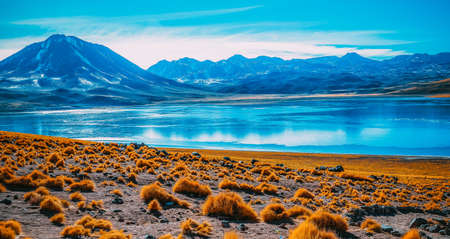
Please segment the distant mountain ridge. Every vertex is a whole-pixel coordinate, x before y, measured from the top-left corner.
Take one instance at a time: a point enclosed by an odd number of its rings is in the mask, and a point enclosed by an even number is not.
[[[214,91],[230,93],[321,93],[354,92],[359,93],[382,92],[414,82],[427,82],[441,80],[450,77],[450,53],[441,53],[434,55],[423,54],[403,55],[380,61],[363,57],[355,53],[349,53],[341,57],[331,56],[303,59],[284,60],[276,57],[261,56],[254,58],[247,58],[241,55],[235,55],[227,59],[215,62],[211,61],[200,61],[190,58],[184,58],[173,61],[162,60],[149,68],[149,72],[168,78],[193,85],[200,85]]]
[[[68,104],[77,103],[100,104],[130,104],[147,103],[172,97],[181,97],[190,92],[194,94],[198,91],[192,87],[158,76],[146,71],[104,46],[87,42],[75,37],[58,34],[51,36],[44,41],[31,44],[23,49],[0,62],[0,88],[2,92],[3,100],[11,100],[15,99],[19,101],[36,103],[45,102],[49,103],[64,102]]]

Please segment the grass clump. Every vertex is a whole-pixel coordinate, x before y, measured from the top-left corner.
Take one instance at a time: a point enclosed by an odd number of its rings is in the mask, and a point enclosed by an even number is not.
[[[333,214],[323,211],[319,210],[319,211],[314,212],[306,221],[315,225],[321,230],[334,231],[339,232],[343,232],[347,231],[348,227],[347,221],[341,216],[339,215]]]
[[[309,191],[309,190],[302,188],[301,188],[297,190],[294,195],[294,198],[301,198],[314,199],[314,194]]]
[[[69,195],[70,200],[76,202],[80,201],[84,201],[87,199],[78,191],[75,192]]]
[[[151,212],[157,212],[162,210],[162,208],[159,203],[158,200],[154,199],[149,203],[148,204],[147,210]]]
[[[406,233],[406,234],[402,236],[402,239],[421,239],[421,237],[419,231],[416,229],[412,229],[410,230]]]
[[[49,195],[44,197],[40,204],[40,211],[45,214],[49,214],[62,213],[64,210],[63,204],[61,200],[57,197]]]
[[[14,220],[9,220],[5,221],[0,221],[0,227],[7,228],[13,231],[14,233],[14,235],[18,235],[22,232],[21,225],[18,221]]]
[[[112,224],[110,221],[103,219],[96,219],[89,215],[85,215],[74,224],[76,225],[80,225],[84,227],[85,228],[92,230],[98,229],[101,230],[108,230],[108,231],[112,229]]]
[[[289,217],[285,208],[283,204],[277,203],[273,203],[268,205],[260,212],[260,215],[263,221],[267,223],[278,223],[284,221],[289,220]]]
[[[65,217],[64,213],[60,213],[56,214],[50,218],[50,220],[53,224],[58,225],[62,225],[65,221]]]
[[[131,239],[132,237],[131,235],[127,234],[126,234],[121,230],[112,230],[108,232],[101,232],[101,237],[100,235],[99,239]]]
[[[309,217],[312,213],[312,211],[307,208],[297,205],[296,205],[291,208],[287,210],[287,213],[288,217],[293,218],[301,217],[305,218]]]
[[[155,199],[160,203],[162,204],[166,204],[170,202],[174,203],[176,205],[183,207],[189,207],[189,203],[183,200],[181,200],[169,193],[163,188],[162,188],[158,182],[155,182],[155,183],[141,187],[140,196],[142,200],[143,200],[147,203]]]
[[[211,194],[211,190],[208,185],[203,185],[199,183],[196,181],[191,180],[188,178],[182,178],[177,181],[173,187],[174,192],[183,194],[192,195],[199,197],[205,197]]]
[[[90,234],[90,230],[80,225],[71,225],[66,227],[60,232],[60,235],[65,238],[80,238],[84,236],[89,236]]]
[[[382,230],[381,226],[378,222],[373,219],[369,218],[366,218],[361,224],[361,229],[365,229],[367,232],[374,233],[378,233],[382,232]]]
[[[186,221],[182,222],[180,226],[182,230],[182,234],[186,235],[193,236],[197,235],[203,237],[208,237],[211,233],[213,228],[212,227],[208,222],[199,223],[196,221],[192,219],[188,218]]]
[[[225,232],[224,235],[223,239],[239,239],[241,238],[237,233],[233,231],[228,231],[230,232]]]
[[[222,216],[237,220],[245,220],[255,222],[259,221],[256,213],[253,208],[244,202],[240,195],[234,192],[222,192],[215,196],[209,196],[205,202],[202,207],[202,211],[204,215],[213,216]]]
[[[304,221],[306,222],[301,223],[297,228],[290,232],[289,239],[337,239],[337,238],[334,233],[325,231],[319,229],[315,224],[308,221]]]
[[[69,185],[69,191],[73,192],[74,191],[89,192],[93,192],[95,189],[95,185],[93,181],[91,180],[85,179],[79,182],[75,182]]]

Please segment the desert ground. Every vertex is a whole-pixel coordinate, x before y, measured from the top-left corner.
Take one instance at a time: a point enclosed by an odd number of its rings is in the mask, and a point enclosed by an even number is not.
[[[450,204],[450,162],[447,158],[320,154],[155,148],[144,144],[124,144],[92,142],[45,136],[0,131],[0,238],[99,238],[104,239],[143,238],[266,238],[315,239],[322,238],[450,238],[449,208]]]

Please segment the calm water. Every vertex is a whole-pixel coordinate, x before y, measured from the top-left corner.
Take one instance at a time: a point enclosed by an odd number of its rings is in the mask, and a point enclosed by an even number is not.
[[[77,110],[41,111],[14,113],[0,113],[0,129],[2,130],[103,141],[134,142],[143,142],[156,146],[229,149],[270,150],[300,152],[324,152],[378,154],[433,155],[450,156],[450,99],[394,98],[342,98],[340,99],[324,99],[302,100],[274,103],[237,105],[229,104],[188,104],[179,105],[161,104],[142,107],[122,107],[85,109]]]

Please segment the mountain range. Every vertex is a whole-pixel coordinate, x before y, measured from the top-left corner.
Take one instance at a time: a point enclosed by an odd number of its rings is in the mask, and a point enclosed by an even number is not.
[[[141,68],[104,46],[87,42],[75,37],[57,34],[51,36],[44,41],[35,43],[28,46],[0,62],[0,76],[1,102],[10,102],[26,104],[61,105],[81,104],[112,105],[149,103],[156,101],[199,95],[203,96],[204,92],[188,85],[155,75]]]
[[[173,61],[162,60],[148,69],[149,72],[187,84],[201,86],[206,89],[224,93],[235,93],[258,94],[262,93],[279,94],[343,93],[383,93],[401,89],[412,83],[436,81],[450,77],[450,53],[442,53],[434,55],[423,54],[401,55],[390,59],[379,61],[363,57],[355,53],[349,53],[341,57],[332,56],[303,59],[284,60],[280,58],[263,56],[255,58],[247,58],[241,55],[235,55],[227,59],[215,62],[211,61],[199,61],[188,57]]]
[[[225,60],[216,61],[200,61],[190,58],[183,58],[172,61],[163,60],[145,70],[134,64],[105,46],[84,41],[76,37],[58,34],[51,36],[44,41],[31,44],[0,62],[0,111],[6,107],[28,106],[119,105],[145,104],[159,101],[185,99],[238,94],[286,94],[363,93],[412,94],[449,93],[448,81],[441,81],[450,77],[450,53],[403,55],[380,61],[363,57],[355,53],[349,53],[341,57],[331,56],[303,59],[286,60],[275,57],[260,56],[256,58],[247,58],[241,55],[235,55]]]

